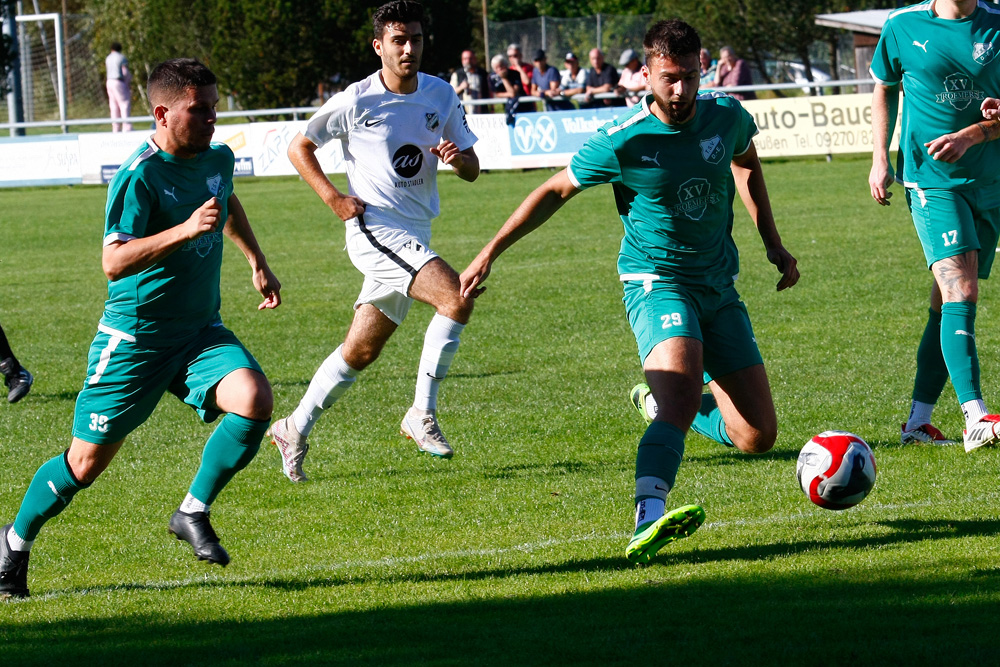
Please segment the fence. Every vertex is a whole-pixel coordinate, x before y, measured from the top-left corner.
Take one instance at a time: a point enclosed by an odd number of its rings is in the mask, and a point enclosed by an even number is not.
[[[504,53],[509,44],[517,44],[527,59],[539,48],[549,53],[551,63],[560,64],[565,53],[572,51],[579,57],[582,66],[587,67],[587,55],[592,48],[600,48],[609,62],[616,63],[623,50],[630,48],[640,51],[645,33],[653,19],[653,14],[637,15],[618,15],[598,14],[590,17],[568,18],[540,17],[529,19],[500,22],[489,21],[486,45],[491,54]]]

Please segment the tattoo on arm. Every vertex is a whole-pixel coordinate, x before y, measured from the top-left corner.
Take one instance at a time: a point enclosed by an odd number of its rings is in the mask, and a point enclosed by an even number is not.
[[[984,142],[992,141],[1000,137],[1000,119],[995,119],[976,123],[983,135]]]

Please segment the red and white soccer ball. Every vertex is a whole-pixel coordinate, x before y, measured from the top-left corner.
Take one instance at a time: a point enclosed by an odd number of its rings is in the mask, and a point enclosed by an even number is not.
[[[857,435],[842,431],[826,431],[814,437],[804,445],[798,458],[796,473],[801,488],[811,501],[822,508],[833,510],[843,510],[858,504],[869,494],[876,482],[876,464],[874,456],[868,444]]]

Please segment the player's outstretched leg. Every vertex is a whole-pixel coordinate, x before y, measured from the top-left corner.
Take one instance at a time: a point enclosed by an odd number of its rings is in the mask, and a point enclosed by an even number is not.
[[[0,372],[4,377],[4,382],[8,390],[7,399],[9,403],[15,403],[28,394],[34,381],[33,375],[28,370],[21,366],[13,356],[0,361]]]
[[[928,308],[928,319],[916,354],[916,371],[910,413],[906,422],[901,425],[901,444],[921,443],[937,445],[948,445],[956,443],[931,424],[932,411],[941,394],[948,379],[948,371],[941,348],[941,313],[933,308]],[[940,303],[940,295],[935,284],[931,296],[932,303]]]
[[[26,598],[30,595],[27,583],[27,574],[30,551],[16,551],[11,548],[8,539],[8,534],[12,527],[11,523],[0,528],[0,599],[15,598]]]
[[[269,420],[250,419],[229,412],[222,419],[205,446],[200,467],[182,504],[169,520],[168,531],[179,539],[189,543],[198,559],[226,566],[231,558],[223,547],[209,520],[210,507],[222,490],[234,476],[251,462],[259,449],[261,440],[269,425]]]
[[[303,482],[308,480],[303,469],[303,464],[309,449],[308,437],[317,420],[328,409],[353,385],[360,371],[348,365],[343,356],[343,344],[326,358],[314,375],[306,392],[293,413],[287,417],[274,422],[268,434],[281,455],[284,474],[293,482]],[[359,309],[355,322],[361,321],[363,314]]]
[[[461,334],[466,325],[437,312],[429,324],[426,331],[419,365],[413,406],[408,410],[401,423],[400,430],[401,434],[413,440],[420,450],[440,458],[452,458],[454,451],[441,431],[436,415],[437,401],[440,385],[446,376],[459,347]]]

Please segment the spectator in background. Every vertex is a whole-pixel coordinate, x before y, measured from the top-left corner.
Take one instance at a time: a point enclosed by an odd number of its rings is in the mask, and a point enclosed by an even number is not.
[[[452,74],[450,81],[452,87],[463,101],[483,99],[490,97],[487,73],[479,67],[475,53],[470,50],[464,50],[461,55],[462,67]],[[471,113],[483,113],[487,110],[485,106],[479,105],[466,105],[466,112]]]
[[[569,98],[575,95],[584,93],[586,89],[586,82],[588,73],[586,69],[580,68],[577,56],[572,52],[568,52],[565,57],[565,61],[566,69],[561,71],[561,81],[560,85],[563,95]]]
[[[720,49],[720,57],[717,65],[714,84],[718,87],[753,85],[752,75],[749,68],[743,59],[738,59],[733,49],[727,45]],[[739,100],[749,100],[756,99],[756,94],[752,91],[744,91],[740,92],[731,92],[730,95]]]
[[[547,63],[547,57],[544,50],[538,49],[535,54],[531,82],[532,95],[543,98],[545,110],[557,110],[557,106],[553,104],[552,97],[561,97],[560,86],[560,76],[558,70]]]
[[[507,51],[507,58],[509,62],[509,67],[519,74],[522,91],[520,95],[531,95],[531,79],[533,67],[523,61],[520,47],[516,44],[508,44]]]
[[[523,95],[523,90],[519,73],[508,67],[508,62],[505,56],[498,54],[491,59],[491,72],[488,78],[490,91],[493,97],[507,100],[504,110],[508,117],[508,123],[512,122],[512,115],[516,113],[534,111],[534,105],[529,103],[516,103],[517,99]]]
[[[618,81],[617,92],[625,97],[627,107],[636,105],[648,88],[646,78],[643,74],[638,55],[634,49],[627,49],[620,55],[619,65],[623,67]]]
[[[591,107],[614,106],[624,106],[624,101],[616,98],[600,99],[594,99],[595,94],[614,92],[620,77],[615,67],[605,61],[602,50],[595,48],[590,51],[589,56],[592,68],[588,73],[585,86],[586,101],[582,106]]]
[[[130,86],[132,77],[127,60],[122,53],[122,44],[112,41],[111,50],[105,61],[106,67],[106,88],[109,99],[110,115],[112,122],[112,132],[132,131],[132,125],[127,122],[120,124],[114,121],[120,118],[124,119],[130,116],[131,106],[131,90]]]
[[[710,51],[703,47],[700,52],[700,85],[703,87],[709,87],[714,86],[715,82],[716,68],[716,63],[712,60]]]

